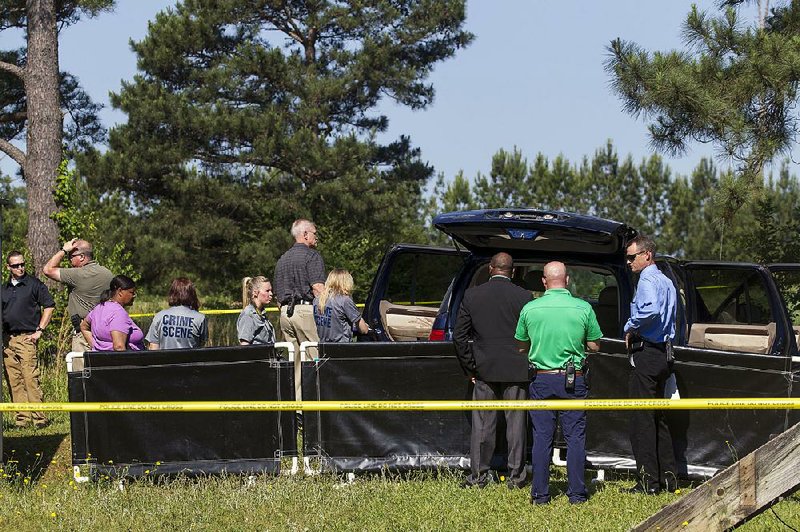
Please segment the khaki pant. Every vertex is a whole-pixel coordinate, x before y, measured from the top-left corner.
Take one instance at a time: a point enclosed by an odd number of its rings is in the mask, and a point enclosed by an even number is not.
[[[299,344],[306,341],[320,341],[313,315],[313,305],[295,305],[293,316],[290,318],[286,315],[287,305],[281,306],[280,325],[284,340],[293,344],[295,349],[294,370],[296,399],[302,401],[301,360],[312,360],[317,356],[317,348],[309,348],[306,352],[305,358],[300,358]],[[301,411],[296,412],[301,415]]]
[[[82,352],[91,351],[91,347],[86,341],[82,333],[78,332],[73,334],[71,348],[73,352],[77,352],[82,353]]]
[[[42,403],[43,395],[40,385],[40,372],[35,344],[26,340],[29,334],[17,334],[8,336],[4,346],[3,359],[6,377],[9,386],[12,402],[17,403]],[[36,426],[46,424],[47,420],[43,412],[17,412],[15,418],[16,426],[25,426],[32,421]]]
[[[290,319],[286,314],[287,306],[285,305],[281,307],[280,321],[280,327],[283,335],[284,341],[293,343],[295,348],[295,352],[299,357],[299,347],[302,342],[308,341],[319,342],[319,337],[313,315],[313,307],[309,304],[295,306],[293,315]],[[306,353],[304,360],[313,360],[317,354],[317,348],[310,348]]]

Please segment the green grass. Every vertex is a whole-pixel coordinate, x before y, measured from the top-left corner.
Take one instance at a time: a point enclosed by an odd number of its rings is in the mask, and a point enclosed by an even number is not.
[[[6,462],[0,477],[0,530],[414,530],[593,530],[626,530],[692,489],[685,486],[680,494],[662,494],[656,497],[620,493],[620,489],[633,484],[625,475],[591,487],[589,502],[578,507],[569,505],[564,494],[566,483],[564,468],[553,468],[551,491],[558,496],[546,507],[531,507],[527,490],[508,491],[503,484],[494,484],[482,490],[459,488],[463,475],[460,471],[417,472],[401,476],[388,474],[358,476],[350,485],[340,476],[330,474],[310,477],[228,476],[197,478],[152,478],[119,484],[111,480],[78,485],[72,479],[68,415],[52,414],[52,425],[43,430],[12,429],[12,414],[4,415],[4,451]],[[775,514],[795,528],[800,528],[800,497],[792,496],[740,528],[747,531],[790,530],[781,524]],[[43,384],[47,400],[66,399],[66,377],[53,365],[43,370]]]

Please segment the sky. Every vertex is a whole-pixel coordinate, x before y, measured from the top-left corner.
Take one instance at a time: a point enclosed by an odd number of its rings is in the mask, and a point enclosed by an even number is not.
[[[406,134],[421,151],[422,158],[450,180],[460,170],[468,177],[488,172],[493,154],[501,148],[508,150],[518,147],[531,163],[539,151],[552,159],[561,153],[574,163],[593,154],[611,138],[621,158],[630,154],[638,161],[653,154],[645,122],[623,112],[621,102],[610,90],[610,78],[603,68],[609,42],[617,37],[637,43],[649,50],[681,49],[680,31],[693,2],[702,10],[715,11],[715,0],[608,0],[602,1],[562,0],[473,0],[469,1],[466,28],[476,35],[473,44],[437,66],[429,79],[437,90],[434,102],[426,110],[414,111],[384,101],[378,110],[389,117],[389,128],[381,140],[388,142]],[[59,40],[61,69],[76,75],[89,95],[97,102],[107,105],[100,115],[107,128],[126,121],[126,114],[111,109],[107,97],[136,73],[136,61],[128,40],[140,40],[146,35],[149,19],[176,2],[161,0],[118,0],[115,11],[77,24],[63,31]],[[688,175],[703,157],[711,157],[715,153],[712,145],[696,144],[682,158],[663,157],[675,174]],[[22,46],[22,33],[1,32],[0,49]],[[16,163],[0,153],[0,172],[16,174]],[[749,18],[755,18],[755,4],[744,8]],[[726,160],[715,159],[720,168],[729,166]]]

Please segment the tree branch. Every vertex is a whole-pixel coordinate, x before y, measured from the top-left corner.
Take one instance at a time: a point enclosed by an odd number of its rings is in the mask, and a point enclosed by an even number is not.
[[[25,72],[23,68],[13,64],[2,61],[0,61],[0,69],[8,72],[14,75],[23,80],[24,80]]]
[[[26,156],[24,152],[12,144],[8,141],[4,139],[0,139],[0,151],[4,152],[18,163],[23,168],[26,161]]]
[[[20,111],[18,112],[10,113],[6,115],[0,115],[0,123],[7,123],[23,121],[27,119],[27,111]]]

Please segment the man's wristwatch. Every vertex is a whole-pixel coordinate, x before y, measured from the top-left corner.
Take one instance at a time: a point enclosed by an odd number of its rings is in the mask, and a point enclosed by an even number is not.
[[[36,332],[42,332],[45,330],[41,327],[37,327],[35,331]]]

